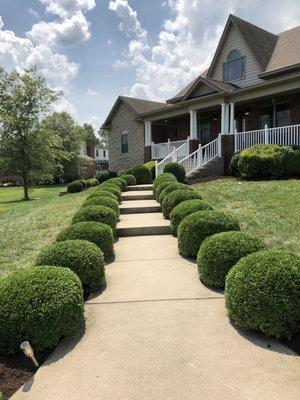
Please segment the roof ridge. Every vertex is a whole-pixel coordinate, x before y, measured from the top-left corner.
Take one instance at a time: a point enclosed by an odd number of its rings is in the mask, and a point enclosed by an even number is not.
[[[278,36],[278,34],[274,34],[274,33],[267,30],[246,20],[243,19],[233,14],[230,14],[230,17],[243,23],[251,26],[255,28],[265,32],[274,36]]]

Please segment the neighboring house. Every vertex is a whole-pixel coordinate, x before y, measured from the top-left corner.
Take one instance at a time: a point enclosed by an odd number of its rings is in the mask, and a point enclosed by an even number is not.
[[[300,144],[300,26],[275,35],[235,16],[230,15],[209,68],[173,97],[165,103],[159,103],[120,96],[117,100],[106,120],[103,127],[109,131],[110,168],[118,170],[153,159],[162,160],[157,167],[159,173],[164,164],[172,160],[182,162],[190,174],[216,157],[222,157],[227,170],[230,157],[236,151],[257,143]]]
[[[95,172],[108,169],[108,162],[109,158],[108,153],[108,149],[97,144],[92,140],[88,139],[81,145],[80,152],[80,157],[86,157],[89,161],[86,173],[88,177],[94,176]]]

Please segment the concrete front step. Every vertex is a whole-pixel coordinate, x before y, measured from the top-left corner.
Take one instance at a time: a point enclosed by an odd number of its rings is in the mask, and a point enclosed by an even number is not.
[[[120,206],[120,213],[123,214],[131,214],[150,213],[157,213],[161,211],[161,208],[159,204],[154,200],[134,200],[130,201],[124,201]]]
[[[127,189],[129,191],[148,191],[153,189],[153,184],[144,184],[140,185],[136,185],[128,186]]]
[[[139,214],[129,214],[121,215],[120,221],[117,226],[117,236],[122,237],[134,236],[157,235],[165,235],[171,233],[170,224],[169,220],[164,220],[161,213],[141,213]]]
[[[140,190],[142,191],[138,191],[126,192],[122,193],[122,199],[123,201],[134,200],[150,200],[154,198],[153,196],[153,192],[150,190]]]

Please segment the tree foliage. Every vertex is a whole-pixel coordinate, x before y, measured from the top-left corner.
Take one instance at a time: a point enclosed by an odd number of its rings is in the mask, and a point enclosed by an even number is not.
[[[29,196],[28,191],[30,183],[42,179],[47,179],[51,178],[55,165],[56,151],[61,145],[58,135],[50,134],[41,128],[40,121],[46,114],[50,110],[52,103],[58,100],[59,94],[48,87],[44,79],[38,75],[35,69],[26,70],[21,73],[15,70],[9,73],[1,69],[0,72],[0,156],[10,172],[21,178],[24,189],[24,199],[29,201]]]

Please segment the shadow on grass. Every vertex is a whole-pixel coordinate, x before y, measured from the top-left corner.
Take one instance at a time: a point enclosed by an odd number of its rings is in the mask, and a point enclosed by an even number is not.
[[[253,344],[262,348],[266,350],[272,351],[281,354],[285,354],[291,356],[297,356],[289,347],[288,342],[281,342],[275,339],[266,337],[263,333],[249,330],[243,329],[237,326],[233,321],[229,319],[230,324],[235,330],[235,331],[245,339]]]

